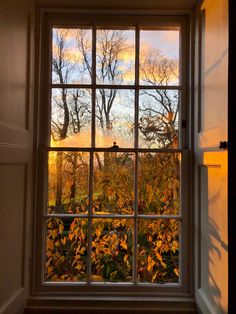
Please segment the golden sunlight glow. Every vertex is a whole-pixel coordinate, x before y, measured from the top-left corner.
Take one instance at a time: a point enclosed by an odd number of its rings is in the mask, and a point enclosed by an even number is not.
[[[88,132],[84,131],[83,133],[77,133],[66,138],[62,140],[58,141],[53,140],[52,136],[51,138],[51,146],[54,147],[90,147],[91,139],[91,133],[87,131]]]
[[[214,166],[220,166],[222,174],[227,175],[227,171],[228,171],[227,167],[228,167],[227,163],[228,153],[227,151],[221,151],[219,152],[204,152],[203,161],[204,165],[209,166],[213,165]]]
[[[133,139],[129,139],[131,138],[122,134],[118,133],[107,134],[97,129],[96,132],[96,146],[99,147],[103,147],[108,148],[112,146],[113,146],[113,142],[116,141],[120,148],[121,147],[132,147],[133,145]],[[90,132],[84,132],[82,133],[77,133],[66,138],[60,141],[55,141],[51,136],[51,147],[90,147],[91,140],[91,136]]]

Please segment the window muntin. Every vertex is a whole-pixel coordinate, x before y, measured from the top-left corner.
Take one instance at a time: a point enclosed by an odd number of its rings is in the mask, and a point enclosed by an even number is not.
[[[89,195],[86,204],[86,208],[85,212],[78,211],[50,213],[46,214],[47,219],[58,219],[64,221],[65,215],[71,217],[71,223],[66,222],[67,227],[65,228],[68,238],[72,231],[68,229],[68,225],[73,225],[73,219],[83,220],[86,230],[86,245],[80,258],[84,257],[85,251],[87,264],[84,267],[86,275],[83,279],[81,278],[74,279],[78,284],[87,280],[91,283],[106,282],[119,282],[117,283],[128,282],[131,284],[148,283],[175,283],[180,284],[179,275],[179,270],[173,268],[173,276],[176,276],[177,280],[156,280],[156,265],[161,264],[158,262],[157,253],[154,260],[147,256],[146,263],[150,262],[149,270],[155,271],[151,276],[142,277],[139,273],[141,271],[138,265],[139,261],[138,240],[139,226],[146,221],[147,226],[149,222],[160,223],[166,220],[170,225],[170,221],[175,222],[177,233],[171,241],[175,243],[173,246],[174,254],[178,249],[178,242],[182,225],[180,212],[174,214],[170,217],[164,214],[160,215],[156,213],[148,215],[139,212],[138,207],[138,190],[139,156],[144,155],[162,153],[163,157],[167,154],[175,156],[178,155],[177,160],[181,163],[182,150],[179,146],[182,141],[177,136],[177,141],[173,140],[167,144],[161,145],[146,143],[143,147],[138,143],[142,142],[138,140],[140,131],[139,124],[138,107],[141,112],[140,99],[145,88],[151,95],[154,90],[161,90],[165,93],[175,91],[178,95],[183,87],[179,85],[161,85],[154,88],[151,86],[147,88],[143,85],[139,83],[139,77],[140,69],[137,60],[140,54],[139,43],[139,28],[135,29],[135,46],[136,50],[135,69],[135,84],[122,86],[114,84],[101,84],[95,81],[96,74],[94,58],[96,50],[93,45],[91,54],[92,66],[91,84],[87,84],[86,80],[81,84],[77,82],[69,83],[62,83],[62,90],[66,89],[68,90],[85,88],[90,90],[91,102],[90,120],[91,126],[91,144],[85,145],[80,145],[83,140],[79,140],[74,144],[73,139],[68,145],[63,143],[69,140],[68,138],[62,139],[62,144],[51,141],[51,147],[47,149],[52,152],[71,152],[79,154],[82,152],[87,152],[89,156],[89,161],[87,167],[89,170],[89,178],[88,183]],[[92,192],[94,184],[94,169],[96,154],[104,154],[108,152],[110,154],[133,154],[134,164],[133,193],[134,200],[132,213],[118,213],[113,217],[114,213],[104,213],[103,216],[97,212],[93,212],[93,196]],[[130,280],[130,275],[128,275],[128,281],[124,280],[118,280],[110,273],[110,277],[99,279],[94,272],[93,265],[89,257],[93,251],[92,241],[94,241],[94,237],[92,232],[94,223],[97,220],[101,222],[108,220],[111,226],[115,220],[128,221],[133,226],[132,233],[133,244],[131,257],[132,263],[132,280]],[[120,148],[111,148],[113,141],[107,145],[96,145],[96,110],[96,95],[101,89],[109,91],[116,89],[123,92],[129,91],[134,94],[134,127],[133,133],[134,140],[130,146],[125,147],[120,139],[115,139]],[[67,276],[63,278],[47,277],[47,270],[45,270],[45,276],[44,280],[54,282],[69,282],[73,279]],[[179,114],[181,116],[182,107],[178,105],[175,113],[178,136],[180,127],[178,121]],[[171,111],[168,118],[167,114],[167,125],[173,118],[173,114]],[[51,83],[52,89],[59,88],[59,83]],[[105,235],[112,232],[107,226],[104,232]],[[180,177],[175,181],[178,181],[178,190],[182,184]],[[47,262],[47,267],[51,266],[46,256]],[[180,167],[177,175],[181,176]],[[177,202],[180,209],[180,198]],[[97,33],[93,28],[93,36]],[[176,260],[178,265],[179,256]],[[161,267],[164,268],[165,261]],[[152,266],[153,262],[157,263]],[[94,36],[92,40],[94,43]]]

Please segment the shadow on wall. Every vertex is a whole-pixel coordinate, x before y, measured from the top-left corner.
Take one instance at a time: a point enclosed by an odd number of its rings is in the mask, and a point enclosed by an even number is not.
[[[201,265],[200,268],[199,288],[208,301],[209,305],[213,312],[218,314],[223,313],[227,313],[227,296],[228,274],[227,260],[228,250],[228,244],[223,240],[227,231],[227,225],[224,224],[226,214],[225,212],[226,208],[224,205],[224,176],[222,176],[222,171],[224,167],[221,165],[211,165],[213,164],[201,167],[201,178],[200,217],[200,226],[201,226],[199,243],[200,245],[199,249]]]

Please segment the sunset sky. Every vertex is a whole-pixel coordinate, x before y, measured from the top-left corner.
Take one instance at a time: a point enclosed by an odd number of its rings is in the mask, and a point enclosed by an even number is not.
[[[134,120],[134,91],[118,90],[114,100],[110,114],[112,125],[112,130],[106,133],[102,132],[98,119],[96,117],[96,147],[112,146],[114,140],[122,147],[132,147],[134,142],[133,130]],[[76,29],[55,29],[53,31],[53,40],[52,44],[53,50],[53,58],[57,60],[59,53],[56,37],[58,30],[65,40],[63,59],[64,65],[63,69],[64,83],[76,83],[91,84],[90,75],[88,69],[83,69],[84,65],[82,55],[77,46],[78,44],[75,38]],[[151,52],[158,50],[161,57],[178,60],[179,58],[179,30],[140,30],[140,61]],[[118,54],[120,77],[117,73],[114,84],[128,84],[133,85],[135,76],[135,31],[131,30],[122,30],[123,45]],[[91,116],[81,131],[81,134],[72,135],[56,144],[54,141],[50,142],[54,146],[86,146],[90,145],[91,129]],[[61,94],[60,89],[53,89],[52,98],[52,120],[55,122],[63,123],[63,104],[60,105],[61,99]],[[101,63],[102,53],[102,46],[104,43],[104,33],[98,29],[97,34],[97,70],[98,80],[101,76],[101,71],[99,67]],[[160,112],[164,110],[161,107],[161,103],[149,96],[146,96],[141,90],[139,108],[145,108],[145,103],[149,102],[149,106]],[[84,36],[85,44],[87,51],[89,65],[91,68],[91,55],[92,32],[90,29],[82,30]],[[72,89],[68,89],[67,94],[67,100],[70,111],[73,106],[73,100]],[[91,91],[87,90],[86,99],[84,94],[80,101],[86,101],[91,111]],[[177,101],[174,95],[176,92],[170,93],[170,99],[173,104],[173,108],[177,109]],[[101,108],[102,104],[101,96],[98,89],[96,94],[97,103]],[[59,76],[53,72],[52,79],[54,83],[59,83]],[[178,81],[175,76],[168,84],[178,85]],[[140,142],[144,148],[146,145],[143,137],[139,136]],[[103,81],[96,81],[99,83],[112,84],[107,78]],[[151,112],[140,113],[140,117],[144,117]],[[146,85],[144,83],[140,74],[140,83]],[[108,36],[112,35],[113,30],[109,30]],[[68,76],[66,79],[66,72],[69,68]],[[109,100],[109,90],[108,90],[107,100]]]

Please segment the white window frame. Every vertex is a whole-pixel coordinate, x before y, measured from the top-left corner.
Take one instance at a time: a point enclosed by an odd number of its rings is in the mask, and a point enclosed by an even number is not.
[[[38,93],[37,101],[38,105],[37,116],[37,123],[38,135],[36,141],[37,166],[36,179],[35,225],[34,258],[32,281],[32,286],[34,294],[39,295],[71,295],[79,297],[84,296],[107,296],[105,297],[116,296],[122,298],[129,296],[132,297],[139,297],[188,296],[192,295],[192,286],[193,288],[192,275],[193,265],[191,248],[192,244],[190,222],[191,224],[191,192],[190,187],[191,165],[190,161],[191,153],[191,143],[190,116],[191,112],[190,103],[190,75],[189,71],[190,59],[190,15],[179,14],[173,15],[164,15],[157,12],[136,12],[108,11],[77,10],[57,10],[48,9],[40,11],[38,25],[38,36],[39,50],[35,60],[38,60],[37,85]],[[89,286],[85,284],[68,282],[44,282],[43,255],[45,238],[44,221],[46,191],[45,187],[47,183],[47,156],[49,144],[50,120],[50,95],[49,91],[51,87],[50,82],[51,77],[50,68],[51,61],[50,57],[51,35],[51,29],[53,25],[68,26],[82,25],[84,23],[88,25],[94,25],[94,20],[104,26],[117,26],[118,21],[123,26],[135,26],[139,23],[146,27],[176,26],[180,26],[181,30],[180,44],[182,53],[180,54],[181,74],[181,86],[174,86],[173,89],[181,89],[181,108],[180,121],[184,120],[188,122],[184,131],[181,130],[182,138],[182,147],[178,149],[158,149],[152,151],[165,152],[180,152],[182,155],[182,164],[184,167],[181,171],[181,206],[182,212],[181,217],[178,218],[183,226],[181,234],[181,250],[180,257],[181,277],[180,284],[139,284],[134,286],[133,284],[93,284]]]

